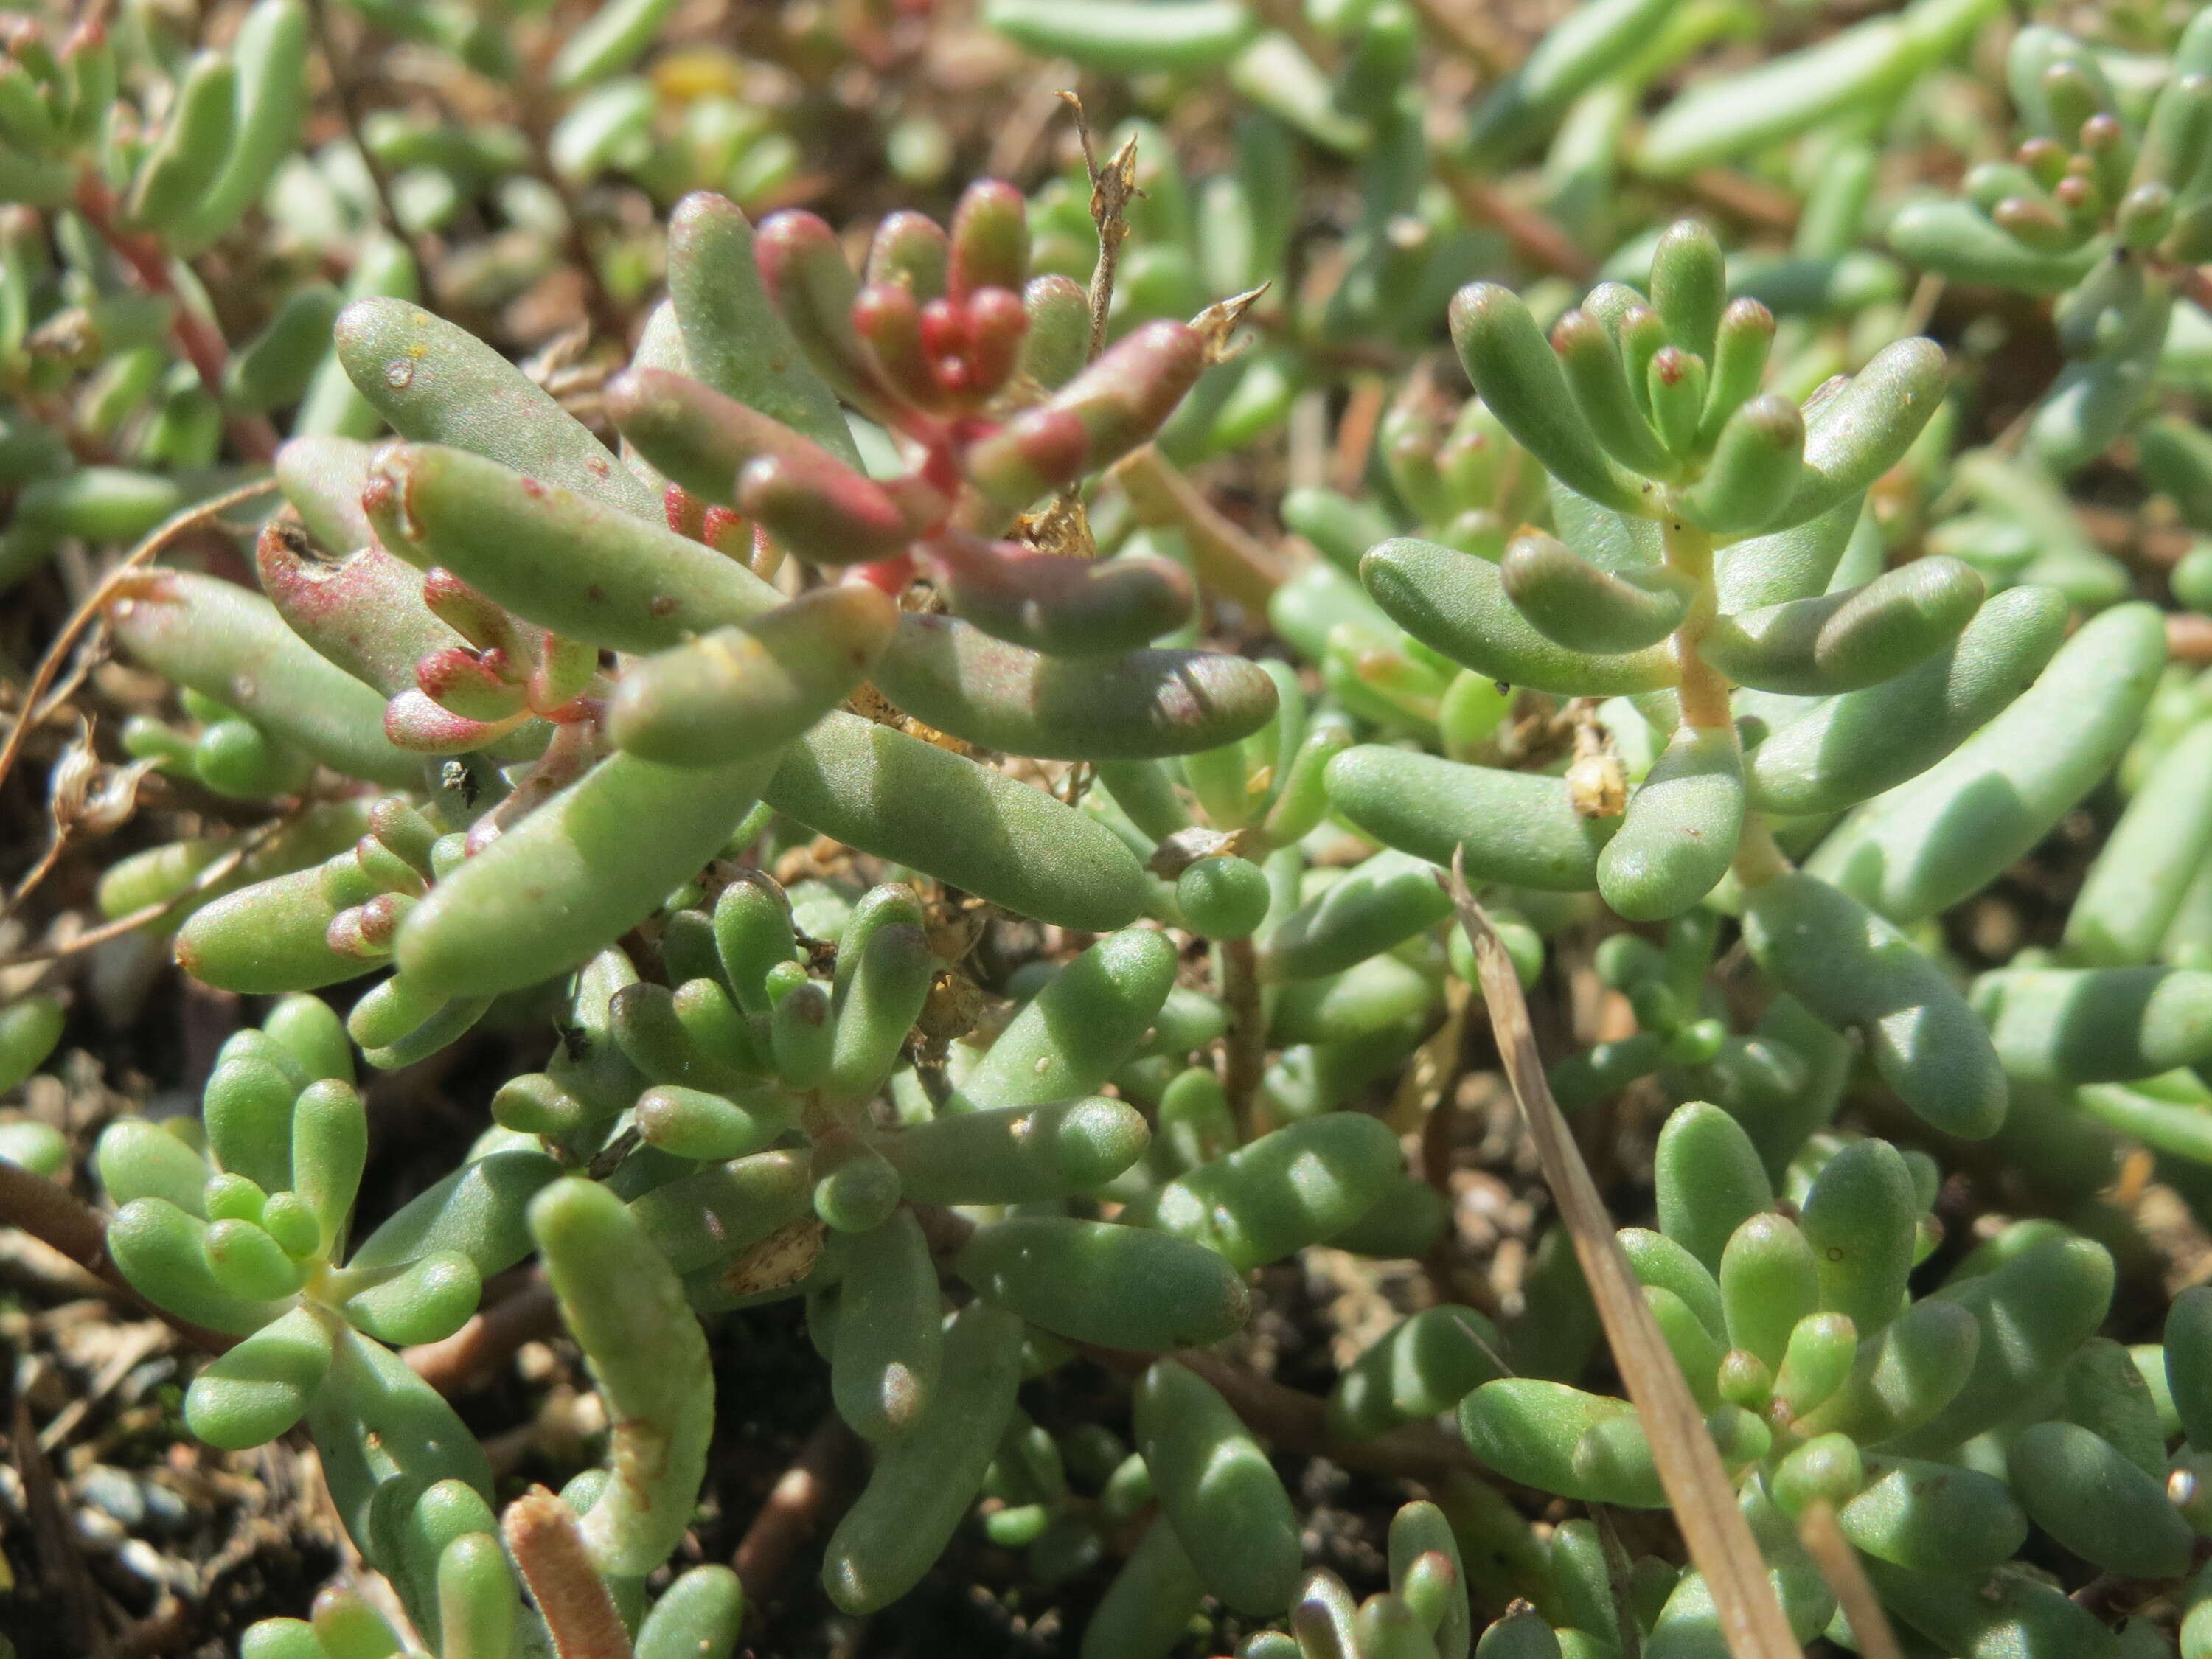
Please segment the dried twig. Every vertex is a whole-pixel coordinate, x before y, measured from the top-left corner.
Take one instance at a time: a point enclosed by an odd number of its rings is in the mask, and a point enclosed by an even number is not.
[[[1253,1121],[1254,1103],[1264,1072],[1267,1031],[1256,949],[1250,938],[1221,940],[1222,990],[1229,1022],[1224,1042],[1224,1085],[1235,1120],[1244,1133],[1257,1133],[1258,1126]]]
[[[1185,537],[1202,580],[1209,586],[1252,610],[1261,611],[1285,576],[1279,560],[1249,533],[1220,514],[1190,482],[1152,446],[1146,444],[1119,462],[1111,473],[1128,495],[1139,521],[1149,527],[1176,529]]]
[[[833,1411],[810,1432],[792,1464],[780,1478],[738,1542],[731,1564],[744,1587],[747,1606],[756,1609],[766,1604],[803,1547],[840,1503],[846,1490],[857,1438]]]
[[[428,235],[410,236],[404,228],[392,193],[389,173],[362,136],[364,119],[358,89],[347,69],[346,55],[337,48],[331,26],[326,0],[308,0],[308,8],[318,45],[325,64],[343,125],[367,173],[381,228],[395,242],[412,249],[426,296],[436,303],[441,264],[438,248]]]
[[[0,957],[0,969],[60,959],[88,951],[157,921],[182,908],[232,875],[246,858],[272,840],[295,820],[289,815],[273,819],[243,836],[240,841],[200,872],[190,887],[173,898],[150,904],[54,944],[31,948]]]
[[[59,673],[62,664],[82,632],[100,618],[103,607],[123,576],[155,556],[179,535],[219,517],[224,511],[278,488],[274,478],[263,478],[173,514],[142,540],[121,562],[112,568],[60,630],[44,655],[22,699],[22,711],[0,746],[0,782],[4,782],[19,756],[42,699]]]
[[[117,1297],[161,1318],[179,1334],[210,1352],[219,1353],[234,1346],[237,1338],[203,1328],[173,1315],[146,1300],[125,1280],[107,1253],[104,1222],[99,1212],[55,1182],[15,1164],[0,1160],[0,1225],[17,1228],[46,1243],[97,1276]]]
[[[1471,223],[1492,225],[1503,234],[1523,258],[1543,270],[1578,281],[1587,281],[1595,269],[1590,257],[1559,225],[1542,214],[1514,201],[1492,183],[1440,155],[1434,171]]]
[[[1136,139],[1133,135],[1101,169],[1096,161],[1087,118],[1079,97],[1072,91],[1061,91],[1060,97],[1073,112],[1091,191],[1090,207],[1099,244],[1099,252],[1088,290],[1091,319],[1088,355],[1095,359],[1103,349],[1122,241],[1127,234],[1126,211],[1128,200],[1142,193],[1136,187]]]
[[[42,1578],[58,1586],[76,1630],[79,1650],[89,1659],[106,1659],[111,1650],[99,1595],[82,1554],[72,1540],[70,1519],[58,1484],[40,1448],[27,1400],[19,1395],[15,1401],[9,1437],[12,1461],[21,1480]]]
[[[1466,883],[1462,858],[1455,853],[1448,888],[1475,955],[1480,979],[1504,1066],[1545,1176],[1565,1223],[1693,1563],[1705,1579],[1721,1631],[1735,1659],[1803,1659],[1762,1565],[1762,1557],[1692,1395],[1661,1334],[1618,1242],[1611,1218],[1551,1092],[1510,957]]]
[[[2212,665],[2212,618],[2190,612],[2168,612],[2165,619],[2168,651],[2173,660],[2193,665]]]
[[[513,1294],[474,1315],[453,1334],[437,1342],[417,1345],[404,1350],[402,1356],[420,1377],[445,1395],[462,1394],[490,1376],[525,1344],[556,1334],[561,1328],[557,1301],[541,1269],[532,1268],[529,1280]]]
[[[1462,1440],[1426,1423],[1410,1424],[1358,1442],[1340,1439],[1329,1430],[1326,1400],[1267,1379],[1206,1351],[1191,1349],[1165,1356],[1200,1376],[1218,1391],[1247,1425],[1282,1452],[1324,1458],[1340,1466],[1389,1477],[1430,1482],[1454,1473],[1479,1480],[1480,1465]],[[1124,1378],[1139,1375],[1159,1356],[1080,1345],[1082,1352]]]
[[[1490,8],[1466,0],[1413,0],[1413,9],[1438,40],[1468,58],[1486,75],[1495,76],[1504,74],[1512,54],[1508,44],[1495,29]]]

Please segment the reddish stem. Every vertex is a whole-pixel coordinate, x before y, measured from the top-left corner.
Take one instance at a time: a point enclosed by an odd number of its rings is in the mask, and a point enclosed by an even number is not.
[[[168,296],[176,301],[170,330],[179,350],[193,366],[210,396],[221,402],[229,353],[228,344],[214,325],[185,303],[171,276],[167,254],[155,237],[125,230],[117,223],[114,192],[96,173],[88,172],[80,178],[76,193],[76,209],[129,267],[141,287],[150,294]],[[280,441],[273,425],[261,414],[225,412],[225,427],[234,447],[248,460],[272,461]]]

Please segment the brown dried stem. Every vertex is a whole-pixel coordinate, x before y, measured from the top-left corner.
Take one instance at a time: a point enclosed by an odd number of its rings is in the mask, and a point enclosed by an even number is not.
[[[1220,941],[1223,995],[1229,1018],[1224,1042],[1224,1085],[1236,1121],[1246,1133],[1255,1132],[1254,1103],[1265,1067],[1266,1017],[1260,981],[1256,947],[1249,938]]]
[[[417,1345],[404,1350],[402,1356],[419,1376],[444,1395],[462,1394],[489,1378],[526,1343],[556,1335],[561,1328],[556,1298],[540,1269],[532,1268],[528,1280],[513,1294],[474,1315],[453,1334],[437,1342]]]
[[[1511,959],[1466,883],[1462,858],[1455,853],[1448,888],[1474,951],[1498,1049],[1547,1181],[1564,1220],[1693,1563],[1705,1579],[1721,1631],[1734,1659],[1803,1659],[1763,1566],[1763,1559],[1686,1380],[1666,1344],[1616,1237],[1612,1219],[1552,1094]]]
[[[738,1542],[731,1563],[743,1586],[748,1607],[765,1606],[802,1548],[840,1504],[846,1491],[857,1438],[833,1411],[810,1432],[792,1464],[780,1478]]]
[[[1540,270],[1577,281],[1587,281],[1595,270],[1590,257],[1560,227],[1542,214],[1514,201],[1492,182],[1449,158],[1439,156],[1434,170],[1470,223],[1492,225],[1504,235],[1520,256]]]
[[[23,696],[22,709],[0,747],[0,781],[3,783],[19,757],[29,731],[39,717],[40,705],[79,636],[99,618],[105,605],[125,574],[151,559],[179,536],[220,516],[224,511],[277,488],[275,481],[265,477],[181,510],[150,532],[121,562],[111,569],[61,629],[49,647]]]
[[[1248,532],[1220,514],[1189,481],[1152,446],[1146,444],[1119,462],[1111,473],[1127,493],[1139,521],[1150,528],[1172,528],[1185,536],[1201,580],[1206,586],[1255,611],[1263,611],[1268,599],[1285,578],[1278,559]]]
[[[15,1227],[38,1239],[96,1276],[118,1297],[161,1319],[180,1335],[210,1353],[221,1353],[234,1345],[237,1339],[181,1319],[143,1298],[120,1273],[106,1249],[105,1222],[100,1213],[56,1182],[15,1164],[0,1160],[0,1226]]]

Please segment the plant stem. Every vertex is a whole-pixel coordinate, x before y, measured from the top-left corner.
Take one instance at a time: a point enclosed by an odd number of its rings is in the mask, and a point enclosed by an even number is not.
[[[511,1295],[477,1311],[455,1334],[437,1342],[416,1345],[403,1351],[402,1357],[421,1378],[441,1394],[450,1396],[464,1392],[486,1380],[525,1344],[558,1334],[561,1326],[556,1297],[541,1270],[532,1267],[528,1280]]]
[[[1277,558],[1249,533],[1216,510],[1196,488],[1152,446],[1146,444],[1121,461],[1111,472],[1127,495],[1139,522],[1150,528],[1175,529],[1184,535],[1202,582],[1259,614],[1284,578]]]
[[[1792,871],[1795,866],[1778,845],[1765,814],[1753,810],[1746,812],[1741,833],[1730,868],[1746,889],[1754,889]]]
[[[1711,534],[1675,516],[1664,520],[1663,536],[1668,565],[1697,584],[1698,596],[1690,612],[1669,639],[1678,672],[1678,697],[1682,723],[1696,730],[1735,730],[1729,682],[1703,659],[1698,648],[1717,607],[1712,579],[1713,550]]]
[[[167,253],[155,238],[124,230],[116,222],[114,193],[103,179],[88,171],[79,180],[75,206],[130,269],[141,287],[150,294],[169,297],[176,303],[170,331],[179,351],[192,365],[210,398],[222,403],[229,348],[215,325],[193,309],[178,290],[169,268]],[[280,442],[274,426],[262,415],[225,411],[223,424],[233,445],[245,459],[260,463],[272,460]]]
[[[803,1443],[793,1463],[779,1479],[738,1542],[731,1564],[742,1583],[749,1607],[764,1606],[807,1540],[837,1507],[847,1488],[857,1438],[834,1411],[826,1414]]]
[[[1239,1131],[1248,1137],[1259,1127],[1254,1123],[1255,1101],[1265,1065],[1266,1024],[1256,949],[1250,938],[1219,941],[1218,959],[1223,997],[1230,1019],[1224,1045],[1224,1085]]]
[[[105,1222],[99,1212],[57,1183],[6,1161],[0,1161],[0,1225],[15,1227],[49,1245],[99,1278],[117,1297],[161,1319],[180,1335],[210,1353],[221,1353],[234,1345],[236,1338],[179,1318],[142,1297],[122,1275],[106,1250]]]

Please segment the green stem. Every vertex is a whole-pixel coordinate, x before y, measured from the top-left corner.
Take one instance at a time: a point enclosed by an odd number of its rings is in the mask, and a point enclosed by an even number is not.
[[[1698,593],[1690,612],[1673,635],[1670,641],[1678,672],[1678,698],[1682,722],[1696,730],[1734,730],[1729,683],[1703,659],[1698,647],[1717,608],[1712,578],[1713,547],[1710,533],[1672,515],[1664,520],[1663,534],[1668,566],[1695,581]]]
[[[1731,868],[1744,889],[1754,889],[1791,872],[1795,866],[1776,842],[1765,813],[1747,811]]]

